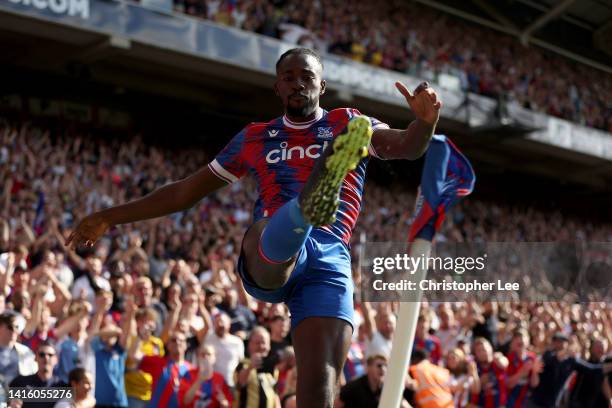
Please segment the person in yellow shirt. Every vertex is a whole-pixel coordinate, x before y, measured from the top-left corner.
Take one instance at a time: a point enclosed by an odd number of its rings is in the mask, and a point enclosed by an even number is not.
[[[153,335],[158,317],[156,310],[150,308],[141,308],[137,310],[135,315],[137,334],[141,341],[140,352],[145,356],[158,356],[163,357],[165,353],[162,339]],[[137,368],[127,369],[125,376],[125,383],[129,407],[142,408],[146,407],[151,399],[153,379],[151,375]],[[132,336],[128,343],[128,350],[132,343],[136,340],[136,336]],[[127,367],[133,366],[128,359]]]

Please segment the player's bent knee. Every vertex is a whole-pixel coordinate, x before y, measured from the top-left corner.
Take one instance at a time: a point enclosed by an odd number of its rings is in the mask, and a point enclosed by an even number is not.
[[[247,246],[245,245],[246,268],[249,276],[257,286],[263,289],[272,290],[281,288],[287,281],[290,275],[290,271],[286,265],[282,264],[268,264],[263,260],[261,258],[256,250],[247,251]]]
[[[268,219],[262,219],[253,225],[246,234],[243,244],[243,248],[247,272],[256,285],[263,289],[273,290],[282,287],[288,280],[292,269],[295,263],[294,258],[287,262],[278,264],[268,262],[259,255],[259,241],[264,228],[267,223]]]

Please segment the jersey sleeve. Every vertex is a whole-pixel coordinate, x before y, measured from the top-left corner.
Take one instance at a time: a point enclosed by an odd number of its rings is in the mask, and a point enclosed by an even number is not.
[[[389,129],[390,127],[389,125],[373,117],[368,116],[371,122],[372,128],[374,131],[378,129]],[[372,156],[380,159],[381,158],[376,152],[370,140],[368,147],[368,153]],[[361,115],[361,112],[356,109],[347,109],[347,111],[349,116],[349,120],[355,116]]]
[[[249,128],[247,127],[233,137],[230,141],[215,158],[215,159],[208,164],[211,171],[218,177],[228,183],[233,183],[242,177],[246,172],[246,165],[243,153],[243,148],[246,134]]]

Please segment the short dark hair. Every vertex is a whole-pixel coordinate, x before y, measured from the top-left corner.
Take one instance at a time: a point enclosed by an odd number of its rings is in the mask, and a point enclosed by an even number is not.
[[[80,382],[84,379],[87,372],[83,367],[76,367],[69,372],[68,377],[68,381],[70,385],[74,382]]]
[[[1,314],[0,315],[0,325],[4,325],[7,327],[12,326],[13,322],[14,323],[18,316],[14,311],[7,311]]]
[[[410,361],[410,364],[413,365],[417,364],[429,358],[429,352],[423,349],[415,349],[417,350],[413,350]]]
[[[311,56],[315,58],[320,65],[323,70],[323,63],[318,53],[311,49],[307,48],[292,48],[285,52],[281,55],[276,63],[276,71],[278,72],[279,67],[283,60],[292,55],[300,55]]]
[[[55,347],[53,343],[50,339],[46,339],[44,340],[43,340],[38,344],[36,348],[36,352],[43,347],[49,347],[55,350]]]

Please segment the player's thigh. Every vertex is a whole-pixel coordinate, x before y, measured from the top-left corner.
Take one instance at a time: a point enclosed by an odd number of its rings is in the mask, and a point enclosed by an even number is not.
[[[251,226],[245,235],[242,246],[244,254],[247,271],[256,284],[265,289],[275,289],[284,285],[287,281],[295,265],[296,260],[295,256],[285,263],[269,263],[262,258],[259,251],[260,239],[262,233],[269,220],[265,218],[259,220]]]
[[[351,343],[352,327],[346,320],[332,317],[310,317],[301,321],[293,330],[292,337],[298,371],[298,405],[305,402],[302,398],[309,398],[309,394],[316,395],[324,391],[332,401],[334,388],[344,364]],[[304,394],[300,393],[300,389],[304,390]],[[311,300],[315,302],[316,298]]]

